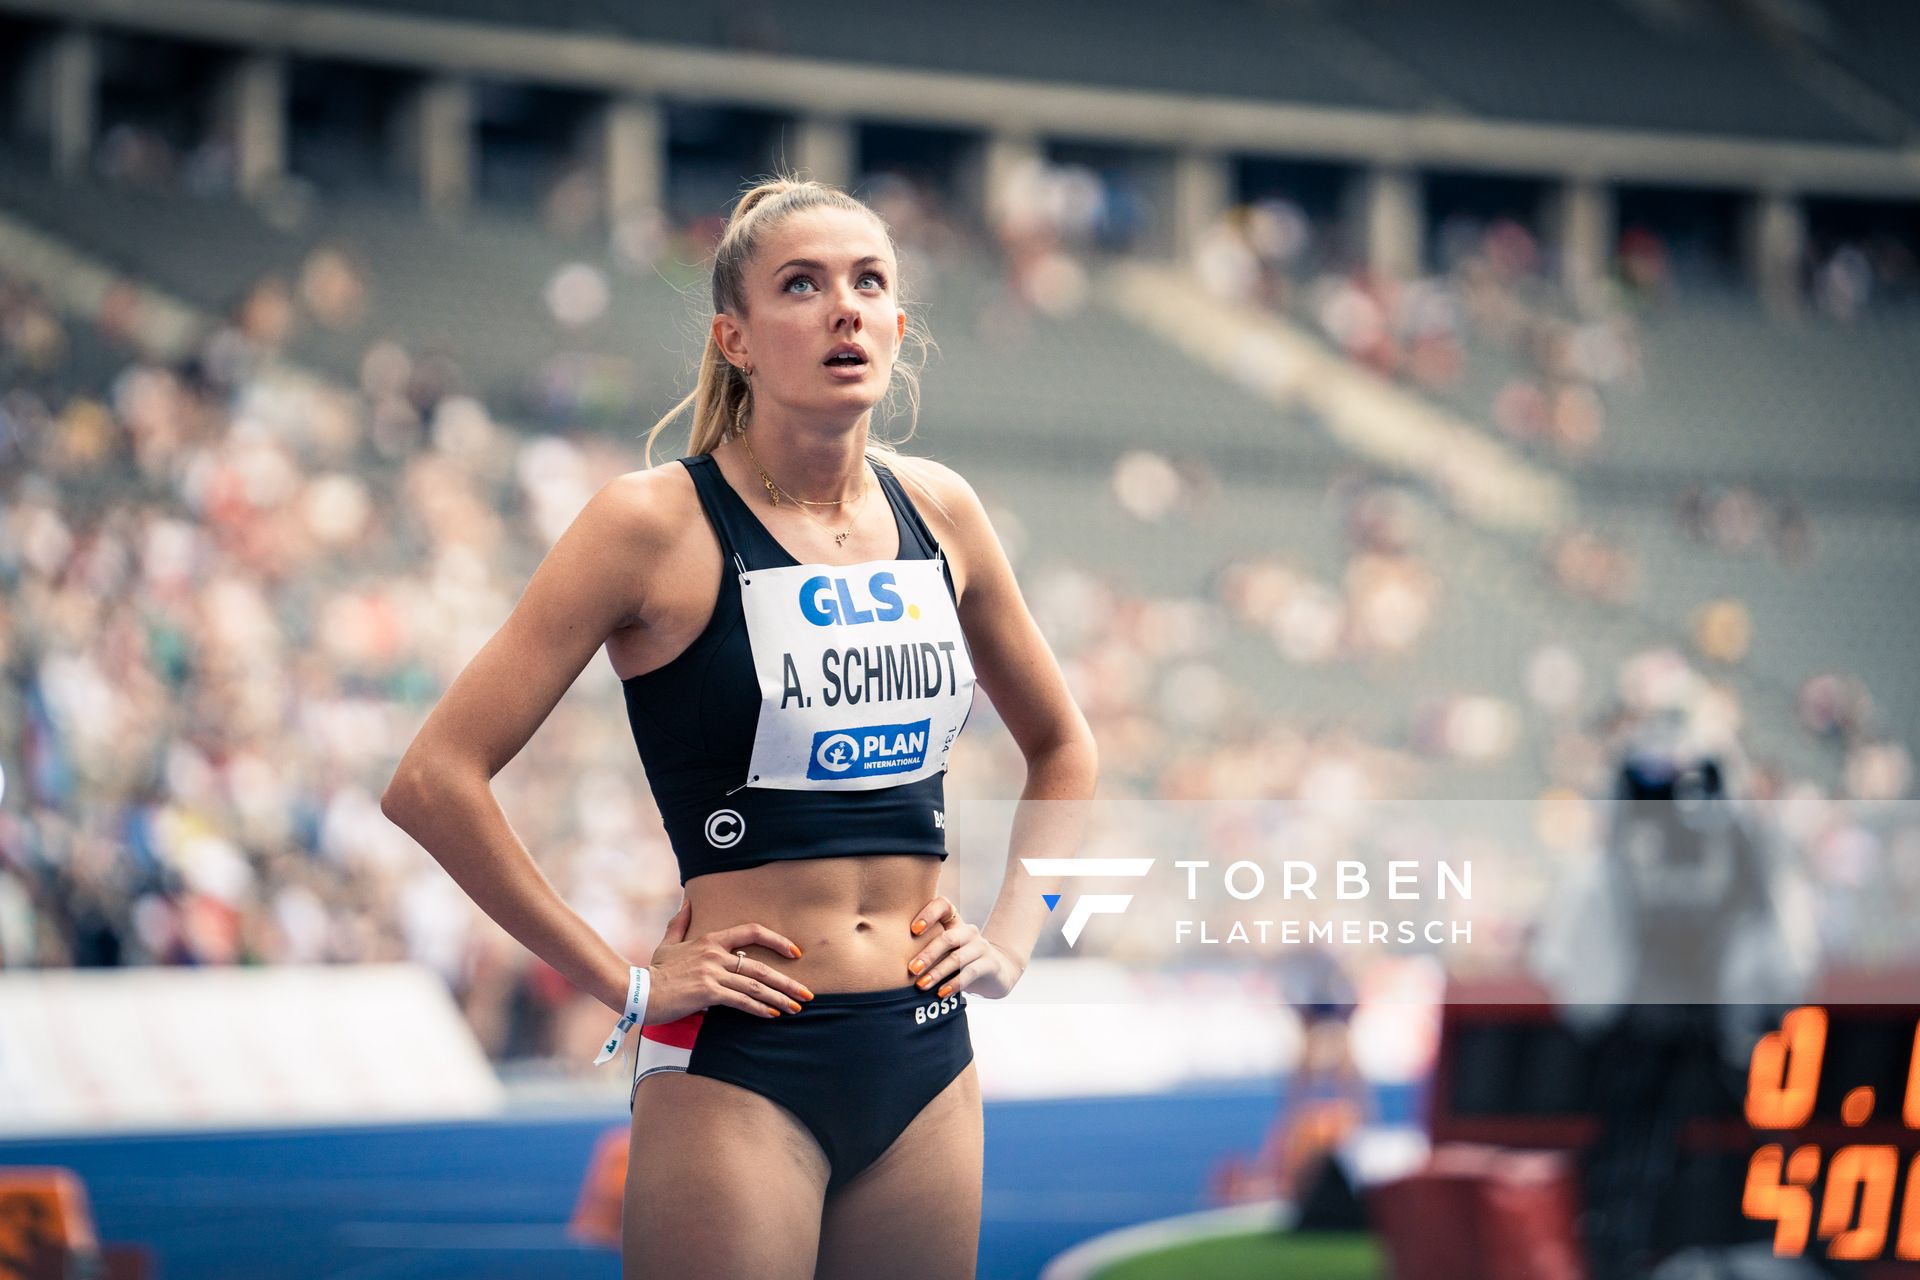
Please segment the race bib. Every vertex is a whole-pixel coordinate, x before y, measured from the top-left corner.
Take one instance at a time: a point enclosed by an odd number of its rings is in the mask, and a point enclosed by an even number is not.
[[[747,571],[740,575],[742,603],[762,701],[746,785],[777,789],[862,790],[894,786],[931,776],[945,769],[950,749],[970,710],[975,680],[969,652],[938,559],[874,561],[847,567],[808,565]]]

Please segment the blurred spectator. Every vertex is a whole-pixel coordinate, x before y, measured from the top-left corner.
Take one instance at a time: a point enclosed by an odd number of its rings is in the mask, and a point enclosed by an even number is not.
[[[1559,584],[1574,594],[1611,604],[1622,604],[1632,600],[1637,592],[1638,568],[1628,551],[1594,531],[1574,529],[1555,536],[1550,542],[1547,557],[1549,567]]]
[[[1632,226],[1624,230],[1619,239],[1616,251],[1616,264],[1620,277],[1631,293],[1644,300],[1656,300],[1665,293],[1670,281],[1668,258],[1665,246],[1655,234],[1644,227]]]
[[[1086,305],[1089,281],[1083,257],[1097,252],[1118,253],[1133,249],[1147,230],[1149,209],[1135,182],[1122,171],[1097,172],[1084,164],[1057,165],[1036,159],[1012,168],[989,215],[1008,268],[1010,297],[1044,315],[1066,315]]]
[[[1812,553],[1813,531],[1805,508],[1791,496],[1772,500],[1742,485],[1704,487],[1695,485],[1684,490],[1677,501],[1675,515],[1679,528],[1698,543],[1729,554],[1750,554],[1764,550],[1782,565],[1800,565]]]
[[[368,292],[364,270],[354,262],[348,252],[338,246],[324,245],[311,251],[301,269],[299,289],[301,302],[323,327],[331,329],[347,329],[358,325],[365,317],[368,307]]]

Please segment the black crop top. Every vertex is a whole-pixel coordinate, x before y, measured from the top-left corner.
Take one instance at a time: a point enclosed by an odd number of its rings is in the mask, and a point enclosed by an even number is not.
[[[625,702],[634,739],[677,861],[682,883],[699,875],[784,860],[868,854],[928,854],[944,859],[944,770],[914,781],[864,790],[775,789],[747,784],[762,701],[743,604],[740,574],[800,564],[769,533],[707,455],[682,458],[722,550],[722,578],[710,620],[689,647],[661,668],[623,680]],[[893,511],[899,535],[898,561],[927,560],[939,556],[939,545],[893,473],[875,462],[872,468]],[[950,599],[954,598],[951,574],[942,557],[941,576]]]

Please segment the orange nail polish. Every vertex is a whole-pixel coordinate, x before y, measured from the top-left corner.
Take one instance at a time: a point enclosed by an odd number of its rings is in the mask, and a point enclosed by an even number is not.
[[[929,976],[920,978],[916,984],[919,988],[924,989],[931,983],[931,977]]]
[[[768,1012],[772,1017],[776,1017],[780,1016],[780,1010],[772,1008],[769,1008]]]
[[[814,998],[814,994],[810,990],[803,987],[802,990],[802,998],[806,1000],[811,1000]]]
[[[911,972],[918,975],[925,967],[925,962],[917,958],[911,962],[909,967]]]
[[[939,997],[946,997],[951,992],[952,988],[951,983],[940,988],[936,993]]]
[[[796,944],[793,948],[793,958],[797,959],[802,957],[803,953],[800,947]]]
[[[801,1005],[797,1002],[790,1001],[789,1004],[790,1005],[789,1012],[796,1013],[801,1012]]]
[[[912,933],[917,936],[924,932],[926,928],[926,922],[923,920],[916,920],[912,926]]]

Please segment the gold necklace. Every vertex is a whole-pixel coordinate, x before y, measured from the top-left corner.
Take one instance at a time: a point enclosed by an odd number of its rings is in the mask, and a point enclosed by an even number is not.
[[[836,546],[843,546],[855,526],[871,485],[870,479],[865,478],[865,464],[863,459],[863,484],[859,496],[855,499],[847,528],[835,533],[831,523],[814,514],[811,507],[845,507],[847,500],[843,499],[817,502],[800,499],[788,493],[777,484],[759,461],[745,432],[741,430],[739,437],[760,477],[773,505],[777,507],[783,497],[802,508],[806,515],[834,535]]]

